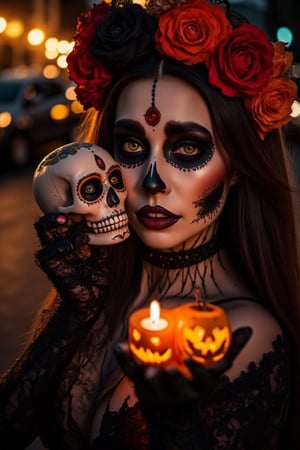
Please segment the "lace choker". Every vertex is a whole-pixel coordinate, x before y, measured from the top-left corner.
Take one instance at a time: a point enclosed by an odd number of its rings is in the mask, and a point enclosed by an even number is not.
[[[219,234],[216,234],[211,240],[197,247],[188,250],[184,250],[176,252],[165,252],[147,247],[144,248],[144,257],[146,261],[152,264],[161,268],[170,269],[177,269],[191,266],[205,260],[215,254],[223,245],[223,240]]]

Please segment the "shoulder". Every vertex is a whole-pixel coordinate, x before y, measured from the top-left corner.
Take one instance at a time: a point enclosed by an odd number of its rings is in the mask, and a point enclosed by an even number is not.
[[[282,334],[282,329],[278,321],[269,309],[268,309],[261,303],[255,300],[239,299],[227,303],[226,301],[220,305],[227,313],[232,329],[234,329],[245,326],[250,326],[253,331],[253,336],[257,338],[262,338],[261,346],[264,342],[267,346],[270,338],[272,342],[274,338],[277,334]]]
[[[258,367],[262,362],[264,356],[271,353],[275,353],[275,343],[278,339],[283,340],[283,331],[278,321],[270,311],[259,302],[248,300],[237,300],[230,302],[225,302],[220,305],[226,311],[233,331],[241,327],[251,327],[252,331],[251,337],[245,346],[235,360],[233,365],[227,374],[231,379],[239,376],[241,372],[247,371],[250,364],[253,363]],[[277,356],[281,358],[283,355]]]

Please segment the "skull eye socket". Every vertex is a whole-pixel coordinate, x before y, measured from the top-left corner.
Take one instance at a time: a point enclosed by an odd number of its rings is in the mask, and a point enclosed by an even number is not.
[[[122,171],[118,168],[114,168],[110,173],[108,179],[112,186],[118,190],[124,190],[125,188],[121,172]]]
[[[80,181],[78,188],[78,194],[81,199],[86,202],[94,202],[100,199],[103,192],[103,187],[102,182],[100,177],[95,175],[93,175]]]

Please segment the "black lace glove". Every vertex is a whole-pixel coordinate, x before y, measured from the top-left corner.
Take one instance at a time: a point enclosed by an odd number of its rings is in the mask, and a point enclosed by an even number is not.
[[[88,243],[89,239],[87,233],[84,221],[74,222],[66,215],[59,213],[48,213],[36,222],[35,227],[41,244],[41,248],[36,254],[36,260],[38,265],[46,274],[57,290],[61,298],[75,308],[77,307],[83,311],[88,309],[90,313],[95,313],[99,305],[104,302],[105,292],[109,285],[109,256],[110,248],[107,246],[90,246]]]
[[[122,343],[117,345],[115,350],[117,358],[125,374],[133,381],[137,395],[140,401],[144,416],[148,423],[150,446],[151,450],[211,450],[207,433],[201,422],[199,412],[200,408],[205,407],[216,386],[221,375],[230,368],[235,358],[250,338],[252,331],[249,327],[237,329],[233,334],[231,347],[223,359],[210,368],[206,369],[200,364],[188,358],[185,362],[192,375],[191,379],[187,378],[178,370],[174,368],[164,369],[152,366],[147,366],[137,361],[132,355],[127,344]]]

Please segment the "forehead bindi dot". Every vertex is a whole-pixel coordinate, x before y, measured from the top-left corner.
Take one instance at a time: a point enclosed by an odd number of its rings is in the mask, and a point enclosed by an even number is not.
[[[155,104],[156,87],[158,80],[158,75],[157,75],[154,80],[153,82],[151,94],[151,106],[149,107],[144,115],[146,123],[151,126],[154,127],[159,123],[161,118],[161,114]],[[154,130],[155,129],[151,130],[154,131]]]

